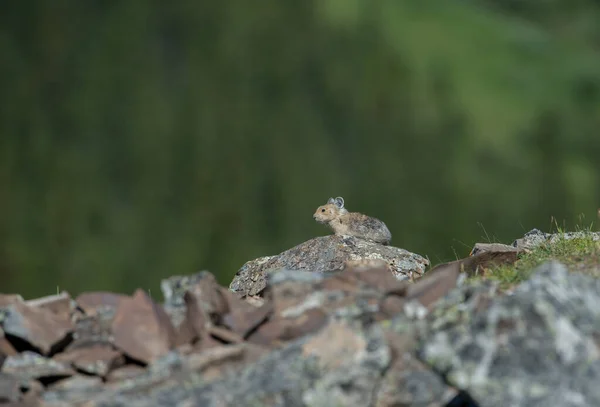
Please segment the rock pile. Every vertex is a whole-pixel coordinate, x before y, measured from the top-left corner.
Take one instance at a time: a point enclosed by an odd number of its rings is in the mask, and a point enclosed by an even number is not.
[[[559,405],[564,406],[600,406],[600,392],[595,384],[600,378],[600,282],[590,277],[569,273],[562,265],[553,262],[540,267],[531,279],[517,287],[510,296],[500,293],[491,282],[465,282],[462,274],[495,262],[509,262],[521,247],[478,245],[469,258],[439,266],[422,276],[427,260],[396,248],[374,248],[361,259],[353,253],[364,248],[361,243],[331,235],[310,241],[277,257],[247,263],[237,275],[238,293],[218,285],[210,272],[171,277],[162,282],[164,303],[157,303],[142,289],[129,296],[106,292],[89,292],[72,299],[67,293],[26,301],[18,295],[0,295],[0,405],[41,406],[307,406],[446,407]]]

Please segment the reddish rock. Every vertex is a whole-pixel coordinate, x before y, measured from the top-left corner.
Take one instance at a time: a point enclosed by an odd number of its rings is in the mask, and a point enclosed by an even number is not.
[[[278,318],[271,320],[265,324],[260,326],[257,330],[248,337],[247,341],[259,345],[271,345],[276,344],[280,341],[288,341],[317,331],[327,323],[328,318],[326,313],[322,309],[312,308],[295,318]]]
[[[275,285],[275,286],[270,287],[269,293],[272,293],[272,299],[275,310],[274,309],[275,314],[279,314],[283,310],[293,307],[302,302],[309,296],[316,291],[314,283],[310,282],[309,283],[293,281],[285,281]]]
[[[460,271],[472,275],[484,275],[487,270],[492,266],[509,265],[515,263],[521,250],[515,247],[501,244],[497,244],[477,243],[472,250],[469,257],[451,262],[438,265],[427,274],[437,269],[448,267],[455,264],[458,265]]]
[[[185,325],[180,328],[180,335],[184,335],[189,334],[191,337],[196,339],[201,338],[205,335],[206,330],[210,323],[210,319],[202,305],[201,293],[197,290],[190,290],[185,293],[184,298],[186,306],[186,321],[181,325]]]
[[[3,357],[10,356],[17,354],[17,352],[13,346],[7,338],[5,337],[4,332],[2,328],[0,328],[0,366],[1,368],[2,364]]]
[[[218,322],[221,316],[225,314],[229,311],[228,299],[223,294],[214,277],[211,275],[201,280],[187,291],[192,294],[193,294],[199,307],[203,309],[205,315],[209,317],[212,322]]]
[[[207,351],[194,353],[190,354],[186,359],[187,367],[195,371],[202,371],[210,365],[224,360],[238,358],[242,356],[244,352],[244,346],[240,345],[224,346],[223,345],[214,347]]]
[[[210,326],[208,329],[208,333],[212,336],[226,343],[239,343],[243,342],[244,338],[234,332],[228,330],[224,328],[216,326]]]
[[[261,326],[246,339],[250,343],[263,346],[271,346],[275,344],[275,342],[284,336],[286,327],[278,320],[274,320],[276,321],[271,321]]]
[[[7,403],[14,403],[20,400],[21,396],[20,384],[20,380],[16,377],[12,375],[4,373],[0,373],[0,404]]]
[[[451,290],[455,288],[458,277],[460,273],[459,264],[455,261],[438,267],[426,274],[427,275],[415,283],[410,285],[407,290],[406,297],[407,302],[416,300],[425,307],[431,308],[436,301],[443,297]]]
[[[115,350],[111,345],[99,345],[88,346],[75,349],[56,355],[54,359],[61,362],[70,364],[79,370],[86,373],[104,377],[111,369],[124,363],[121,353]]]
[[[469,255],[472,256],[485,252],[496,252],[494,253],[503,252],[517,252],[520,250],[516,247],[499,243],[476,243],[473,248]]]
[[[138,289],[132,298],[121,299],[112,323],[112,329],[115,346],[123,351],[132,358],[148,364],[159,357],[164,355],[174,347],[176,341],[174,328],[167,315],[161,306],[153,302],[144,290]]]
[[[217,339],[211,335],[207,331],[203,337],[199,341],[195,343],[193,348],[196,352],[203,351],[211,348],[223,346],[223,341]]]
[[[205,350],[200,353],[193,353],[186,358],[187,366],[190,370],[201,372],[204,380],[213,380],[235,370],[249,363],[257,360],[268,351],[264,348],[255,346],[248,344],[218,346]]]
[[[70,317],[72,310],[72,300],[68,292],[61,292],[63,293],[48,296],[26,301],[26,304],[33,307],[43,308],[48,310],[54,313],[59,315],[65,319]]]
[[[127,365],[120,367],[111,371],[110,372],[107,377],[107,382],[117,382],[135,377],[145,372],[146,370],[140,366],[134,365]]]
[[[366,268],[352,268],[344,271],[354,273],[354,274],[358,280],[382,293],[393,293],[398,295],[402,295],[406,292],[407,288],[410,284],[408,281],[400,281],[392,275],[386,262],[386,267]]]
[[[74,300],[78,305],[86,314],[91,315],[95,314],[97,307],[118,307],[122,300],[128,298],[127,296],[120,294],[102,291],[97,291],[95,292],[88,292],[80,295]]]
[[[252,331],[265,321],[273,312],[273,306],[272,302],[267,302],[259,308],[244,306],[240,306],[233,309],[223,319],[223,324],[240,336],[245,337]]]
[[[283,336],[279,339],[286,340],[290,340],[313,333],[317,331],[327,324],[328,318],[327,314],[322,310],[315,307],[304,312],[303,314],[296,318],[290,319],[285,319],[286,328]]]
[[[175,347],[180,347],[191,344],[197,337],[196,333],[194,329],[191,325],[186,317],[175,329],[176,334]]]
[[[23,298],[21,295],[17,294],[0,294],[0,308],[3,307],[7,306],[16,302],[24,302]]]
[[[361,282],[353,272],[349,271],[350,272],[341,272],[329,278],[324,279],[316,288],[321,290],[332,291],[342,291],[346,293],[353,294],[357,293],[363,288]],[[313,288],[309,291],[315,291],[315,288]]]
[[[29,407],[27,406],[36,407],[39,405],[39,398],[45,390],[44,386],[37,380],[30,380],[25,384],[21,383],[22,387],[22,391],[23,395],[21,401],[21,407]]]
[[[236,310],[244,310],[248,309],[248,303],[243,299],[241,297],[239,293],[232,292],[232,291],[224,287],[218,286],[218,290],[222,297],[226,303],[226,307],[220,315],[222,317],[226,314],[232,312]]]
[[[2,327],[5,333],[20,339],[26,342],[47,356],[54,348],[64,343],[73,331],[74,327],[69,317],[56,314],[48,309],[30,306],[23,302],[16,301],[11,304],[4,307],[5,317],[2,323]]]
[[[262,306],[265,302],[265,300],[263,297],[257,296],[248,296],[242,299],[253,306],[258,307]]]
[[[368,345],[361,332],[355,332],[351,327],[339,322],[332,322],[322,331],[315,335],[302,345],[302,352],[305,357],[316,357],[319,361],[319,367],[322,369],[334,369],[344,364],[348,355],[357,354],[365,351]]]
[[[403,312],[406,301],[404,298],[394,295],[389,295],[384,298],[381,304],[381,310],[385,317],[386,318],[391,318],[394,316]]]

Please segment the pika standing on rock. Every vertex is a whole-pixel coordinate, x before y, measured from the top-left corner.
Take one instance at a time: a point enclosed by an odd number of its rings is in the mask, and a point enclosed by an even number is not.
[[[313,217],[319,223],[326,224],[333,230],[336,235],[342,235],[353,236],[385,245],[388,245],[391,240],[391,234],[386,225],[381,220],[356,212],[348,212],[344,207],[344,200],[341,196],[336,198],[330,198],[326,204],[318,207]]]

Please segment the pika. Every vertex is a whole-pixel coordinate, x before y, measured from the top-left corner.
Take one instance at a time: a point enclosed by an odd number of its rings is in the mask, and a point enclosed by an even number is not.
[[[388,228],[381,220],[356,212],[349,212],[344,207],[344,200],[341,196],[336,198],[329,198],[327,204],[318,207],[313,217],[319,223],[326,224],[333,230],[336,235],[342,235],[353,236],[385,245],[389,244],[392,236]]]

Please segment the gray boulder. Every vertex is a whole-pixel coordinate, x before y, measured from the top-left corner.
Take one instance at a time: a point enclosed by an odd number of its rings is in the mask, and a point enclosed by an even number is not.
[[[544,243],[556,243],[559,239],[563,239],[567,240],[576,239],[590,238],[595,241],[600,241],[600,232],[578,231],[574,232],[554,233],[547,233],[543,232],[538,229],[533,229],[521,238],[515,240],[512,244],[512,246],[520,250],[527,249],[532,249]]]
[[[245,263],[236,274],[230,285],[230,289],[243,295],[253,296],[261,293],[266,287],[269,273],[280,269],[297,270],[302,270],[321,273],[328,271],[342,270],[346,262],[358,261],[363,259],[374,260],[382,260],[386,262],[392,274],[399,280],[415,279],[423,275],[426,268],[429,264],[428,260],[419,255],[397,247],[382,245],[355,237],[331,235],[312,239],[298,245],[275,256],[262,257]]]
[[[467,392],[481,407],[490,406],[600,406],[600,351],[598,344],[600,329],[600,280],[582,274],[570,273],[561,263],[549,262],[539,267],[531,279],[518,286],[513,295],[496,297],[494,285],[486,284],[454,290],[430,316],[421,333],[422,341],[418,356],[443,376],[449,384]]]

